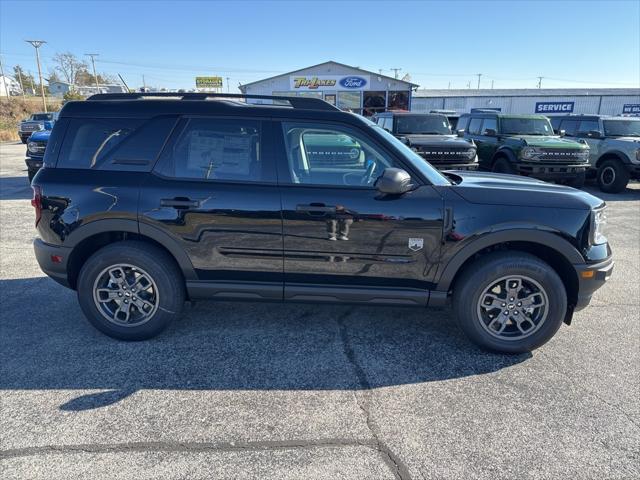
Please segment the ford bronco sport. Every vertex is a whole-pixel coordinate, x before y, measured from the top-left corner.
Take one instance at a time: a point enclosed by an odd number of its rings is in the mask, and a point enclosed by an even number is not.
[[[554,133],[548,118],[540,115],[510,115],[487,111],[482,111],[462,115],[458,123],[458,131],[466,138],[473,139],[478,148],[479,165],[481,169],[500,173],[517,174],[564,183],[574,187],[584,186],[586,171],[588,167],[589,148],[585,141],[581,143],[570,139],[562,138]]]
[[[590,148],[590,169],[587,176],[595,177],[601,190],[608,193],[618,193],[625,190],[630,178],[640,179],[640,118],[590,115],[569,115],[565,116],[554,116],[550,121],[557,132],[564,131],[566,136],[584,139]]]
[[[452,169],[473,170],[478,168],[478,162],[475,144],[470,140],[466,140],[453,134],[448,118],[443,114],[423,114],[408,112],[385,112],[374,115],[373,121],[399,139],[432,165],[439,169]]]
[[[256,97],[268,103],[260,105],[245,103],[257,96],[197,94],[138,94],[98,94],[84,102],[67,102],[52,132],[42,167],[32,182],[36,229],[35,253],[42,270],[56,281],[77,291],[78,301],[89,322],[106,334],[126,341],[152,338],[178,317],[185,300],[208,299],[248,301],[329,302],[424,307],[451,304],[459,325],[469,338],[484,348],[505,352],[524,352],[542,345],[589,300],[612,272],[613,261],[605,235],[606,209],[603,201],[582,191],[525,178],[474,172],[439,172],[394,136],[361,116],[341,111],[322,100],[302,97]]]

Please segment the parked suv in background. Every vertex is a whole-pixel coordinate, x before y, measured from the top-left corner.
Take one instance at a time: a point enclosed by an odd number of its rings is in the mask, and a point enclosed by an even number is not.
[[[179,315],[185,299],[329,302],[423,307],[452,304],[458,323],[470,339],[485,348],[510,353],[532,350],[549,340],[574,311],[583,308],[612,271],[613,261],[603,229],[606,221],[605,202],[584,192],[531,179],[477,172],[438,172],[407,146],[376,124],[315,98],[196,94],[144,94],[95,95],[87,101],[66,103],[52,133],[43,165],[32,183],[37,232],[34,252],[43,271],[59,283],[77,290],[79,304],[92,325],[108,335],[125,340],[143,340],[158,334]],[[359,151],[343,161],[344,146]],[[263,105],[245,104],[245,100],[264,99]]]
[[[58,116],[58,112],[50,112],[48,113],[33,113],[28,119],[21,122],[18,127],[18,134],[23,144],[26,144],[28,139],[32,133],[44,130],[51,130]]]
[[[447,117],[442,114],[422,114],[407,112],[385,112],[374,115],[373,121],[383,128],[397,137],[432,165],[440,169],[461,169],[468,170],[477,169],[478,165],[475,146],[473,141],[462,139],[453,134]]]
[[[51,134],[51,130],[43,130],[32,133],[28,140],[25,162],[27,167],[29,183],[33,178],[42,165],[47,143]]]
[[[590,115],[568,115],[551,117],[551,122],[554,129],[558,132],[564,130],[566,136],[570,138],[581,138],[590,146],[590,169],[587,175],[596,177],[601,190],[608,193],[617,193],[623,191],[626,187],[630,178],[640,179],[640,118]]]
[[[471,139],[477,144],[480,169],[501,173],[517,174],[564,183],[574,187],[580,187],[584,184],[589,156],[589,148],[586,142],[578,142],[555,135],[548,118],[540,115],[514,115],[491,112],[476,112],[469,114],[463,114],[458,123],[458,131],[466,138]]]

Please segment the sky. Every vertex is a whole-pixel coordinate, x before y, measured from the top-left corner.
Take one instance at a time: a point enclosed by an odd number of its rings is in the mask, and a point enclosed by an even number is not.
[[[477,88],[477,73],[482,73],[481,88],[503,88],[534,88],[542,75],[542,88],[640,87],[640,0],[620,1],[389,1],[152,1],[28,1],[0,0],[0,51],[5,73],[18,63],[27,71],[37,72],[34,49],[24,40],[39,39],[48,41],[40,50],[45,78],[55,65],[51,57],[67,50],[82,58],[85,53],[98,53],[96,67],[99,73],[121,74],[130,87],[141,87],[144,75],[147,86],[194,89],[196,76],[228,76],[232,93],[239,83],[246,83],[331,60],[392,76],[391,68],[400,68],[399,77],[408,73],[421,88]]]

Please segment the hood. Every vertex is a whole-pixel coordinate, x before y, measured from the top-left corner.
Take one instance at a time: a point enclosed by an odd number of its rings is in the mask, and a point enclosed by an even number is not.
[[[431,146],[454,147],[475,147],[472,143],[455,135],[435,135],[413,134],[403,134],[402,137],[406,138],[410,143],[412,145],[426,145]]]
[[[528,146],[536,147],[551,148],[583,149],[589,148],[586,144],[562,137],[526,135],[518,136],[520,135],[510,135],[510,137],[524,140]]]
[[[448,176],[456,178],[458,183],[452,188],[468,202],[478,204],[571,209],[589,210],[604,204],[603,200],[583,191],[569,187],[545,182],[527,177],[512,175],[477,172],[447,172]]]
[[[29,138],[30,141],[42,141],[47,142],[51,134],[51,130],[46,130],[42,131],[34,132]]]

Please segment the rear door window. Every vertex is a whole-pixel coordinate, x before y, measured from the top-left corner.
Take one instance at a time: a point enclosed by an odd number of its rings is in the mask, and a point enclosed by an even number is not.
[[[469,121],[469,118],[471,117],[465,116],[464,117],[460,117],[460,118],[457,123],[456,129],[460,130],[464,130],[466,131]]]

